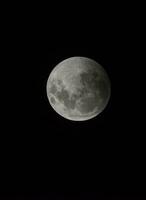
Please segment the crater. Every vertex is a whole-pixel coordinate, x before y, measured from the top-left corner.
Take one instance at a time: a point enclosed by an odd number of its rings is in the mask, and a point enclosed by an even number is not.
[[[57,103],[56,102],[55,98],[51,96],[50,99],[51,103],[53,104]]]

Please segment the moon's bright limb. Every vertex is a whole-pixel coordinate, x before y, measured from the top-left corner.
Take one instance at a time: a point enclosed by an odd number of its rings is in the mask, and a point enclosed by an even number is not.
[[[63,61],[56,66],[51,72],[47,82],[47,96],[50,103],[54,110],[63,117],[70,120],[77,121],[82,121],[90,119],[96,116],[103,111],[107,104],[109,100],[111,94],[111,90],[110,81],[106,72],[100,64],[91,59],[84,57],[72,57]]]

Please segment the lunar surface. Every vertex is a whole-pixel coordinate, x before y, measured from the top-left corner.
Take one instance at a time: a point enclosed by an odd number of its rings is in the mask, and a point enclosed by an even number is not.
[[[49,102],[52,107],[58,114],[67,119],[74,121],[81,121],[88,120],[96,116],[104,110],[108,103],[110,97],[111,91],[110,81],[108,76],[106,72],[102,66],[93,60],[89,58],[83,57],[72,57],[63,61],[56,66],[52,71],[49,76],[47,83],[47,95]]]

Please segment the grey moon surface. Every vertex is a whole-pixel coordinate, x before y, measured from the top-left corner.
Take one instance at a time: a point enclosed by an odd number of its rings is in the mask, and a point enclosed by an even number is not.
[[[110,80],[106,72],[102,66],[98,63],[92,59],[85,57],[71,57],[64,60],[58,64],[54,68],[51,72],[47,81],[47,87],[46,85],[47,95],[48,99],[51,106],[59,115],[69,120],[76,121],[83,121],[91,119],[95,117],[103,111],[107,105],[110,98],[111,92],[111,87]]]

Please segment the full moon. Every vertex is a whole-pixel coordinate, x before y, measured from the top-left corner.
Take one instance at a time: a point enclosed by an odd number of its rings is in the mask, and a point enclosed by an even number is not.
[[[53,109],[60,115],[65,118],[69,120],[76,121],[83,121],[91,119],[95,117],[103,111],[107,105],[110,98],[111,92],[111,86],[109,78],[106,72],[102,66],[98,63],[90,58],[82,57],[73,57],[66,59],[58,64],[52,71],[49,76],[46,87],[48,100]]]

